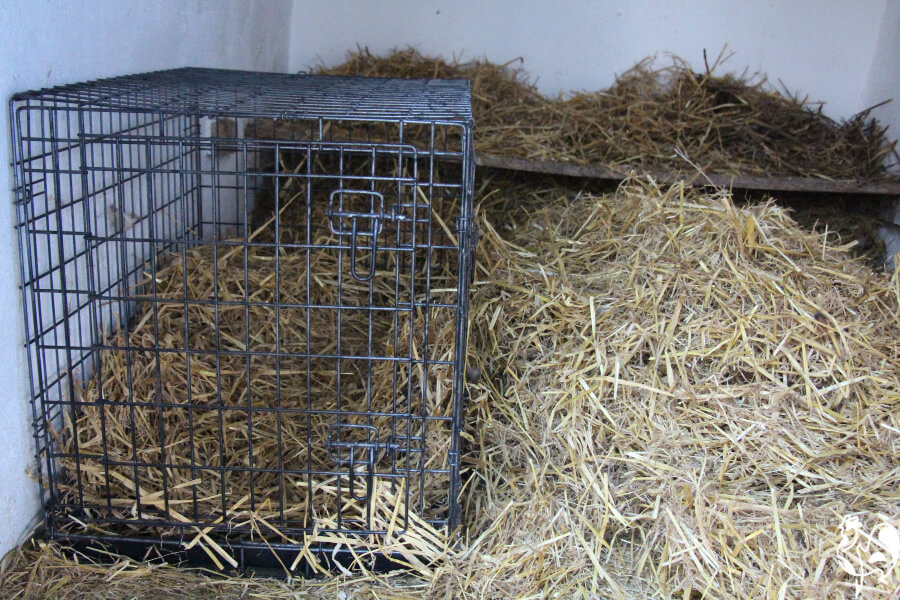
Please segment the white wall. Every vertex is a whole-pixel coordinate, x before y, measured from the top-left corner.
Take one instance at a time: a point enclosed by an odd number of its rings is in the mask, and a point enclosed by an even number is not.
[[[0,10],[0,74],[0,95],[4,103],[15,92],[94,78],[184,66],[196,66],[285,71],[288,53],[288,22],[292,0],[145,1],[139,0],[30,0],[26,2],[4,1]],[[0,337],[0,353],[7,365],[0,402],[4,428],[0,440],[0,557],[18,542],[38,508],[37,486],[25,473],[33,461],[34,448],[31,432],[27,373],[22,346],[24,337],[18,283],[18,260],[13,226],[14,212],[10,194],[4,194],[5,203],[0,203]],[[0,111],[0,163],[10,165],[9,118],[6,108]],[[9,168],[0,168],[0,190],[12,189]]]
[[[734,71],[766,72],[774,83],[780,79],[812,100],[826,100],[825,113],[835,117],[848,117],[886,97],[899,94],[896,67],[886,88],[866,87],[876,47],[897,65],[897,23],[886,35],[881,26],[887,5],[896,16],[900,2],[884,0],[739,0],[728,2],[717,0],[635,0],[624,2],[581,0],[443,0],[362,2],[354,0],[296,0],[292,24],[290,70],[300,70],[319,62],[330,65],[341,62],[348,48],[367,46],[376,53],[411,45],[428,54],[468,58],[485,57],[499,64],[520,56],[544,93],[599,89],[611,85],[615,76],[645,56],[666,50],[680,55],[698,69],[703,68],[702,51],[705,47],[712,61],[726,43],[736,54],[725,66]],[[900,136],[900,115],[891,115],[893,136]]]
[[[866,107],[873,106],[886,99],[893,97],[893,101],[874,110],[872,114],[885,124],[890,124],[889,136],[893,139],[900,138],[900,3],[895,0],[887,3],[879,34],[872,67],[868,74],[863,103]],[[900,210],[894,218],[900,224]],[[895,164],[895,169],[900,171],[900,164]]]

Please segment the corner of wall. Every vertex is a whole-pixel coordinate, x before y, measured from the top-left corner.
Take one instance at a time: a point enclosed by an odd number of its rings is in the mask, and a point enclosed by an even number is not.
[[[870,67],[863,94],[864,106],[873,106],[890,98],[891,101],[873,110],[871,115],[888,127],[888,137],[895,140],[900,138],[900,53],[896,52],[900,44],[900,2],[887,2],[885,7],[874,55]],[[894,170],[900,170],[900,165],[895,165]]]
[[[286,55],[286,67],[287,71],[293,73],[301,69],[303,67],[298,67],[296,57],[300,51],[300,40],[298,18],[301,13],[301,8],[302,0],[291,0],[291,4],[287,19],[287,35],[288,37],[285,49]]]

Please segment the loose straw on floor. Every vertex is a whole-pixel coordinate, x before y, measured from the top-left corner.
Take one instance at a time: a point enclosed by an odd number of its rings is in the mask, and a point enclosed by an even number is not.
[[[73,563],[54,544],[19,550],[2,576],[2,594],[53,592],[62,597],[141,595],[140,589],[191,590],[192,597],[269,596],[419,598],[846,598],[859,587],[864,598],[895,598],[900,572],[855,579],[842,567],[841,554],[863,546],[870,557],[878,548],[862,534],[900,525],[900,320],[898,278],[873,273],[824,236],[803,230],[772,202],[739,209],[725,192],[708,194],[632,180],[612,195],[598,196],[552,185],[529,192],[506,182],[488,197],[480,212],[481,242],[472,304],[470,365],[481,370],[480,382],[469,385],[463,546],[418,573],[375,576],[367,572],[314,582],[219,580],[123,560],[111,569]]]

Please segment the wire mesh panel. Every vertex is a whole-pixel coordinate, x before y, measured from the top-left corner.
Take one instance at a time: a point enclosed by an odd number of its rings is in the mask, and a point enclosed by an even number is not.
[[[449,532],[459,526],[459,461],[469,284],[475,240],[471,206],[473,163],[468,81],[393,80],[182,69],[17,94],[11,102],[24,302],[38,460],[48,535],[75,541],[106,541],[138,552],[153,544],[183,558],[201,549],[215,562],[241,566],[280,552],[311,569],[311,548],[336,556],[335,547],[421,529]]]

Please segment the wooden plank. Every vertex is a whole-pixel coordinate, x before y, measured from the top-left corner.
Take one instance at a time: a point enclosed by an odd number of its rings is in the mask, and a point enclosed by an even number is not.
[[[663,183],[673,183],[683,180],[689,185],[696,186],[713,185],[719,187],[755,190],[886,195],[900,195],[900,178],[892,178],[881,180],[833,180],[797,177],[776,177],[738,176],[711,174],[705,176],[698,173],[683,175],[679,175],[668,172],[657,172],[651,171],[646,174]],[[516,157],[476,154],[476,165],[490,168],[615,181],[625,179],[627,173],[603,166],[580,165],[572,163],[525,159]]]

